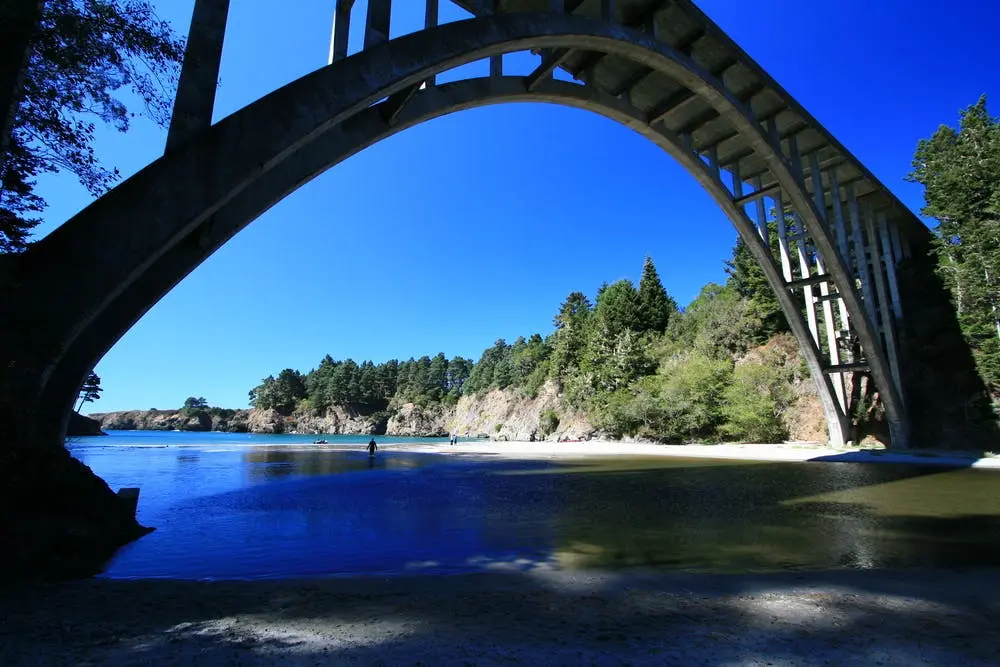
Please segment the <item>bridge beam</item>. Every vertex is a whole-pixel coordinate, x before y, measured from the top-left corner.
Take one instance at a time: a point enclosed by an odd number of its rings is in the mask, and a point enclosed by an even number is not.
[[[328,64],[341,60],[347,56],[351,17],[351,12],[355,0],[335,0],[335,8],[328,60]]]
[[[388,41],[390,37],[390,29],[392,0],[368,0],[364,39],[364,49],[368,49]]]
[[[196,0],[166,144],[166,152],[172,151],[211,127],[229,9],[229,0]]]

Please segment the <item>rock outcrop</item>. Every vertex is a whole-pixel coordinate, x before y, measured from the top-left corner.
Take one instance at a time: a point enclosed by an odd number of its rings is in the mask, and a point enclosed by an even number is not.
[[[450,410],[443,407],[422,407],[412,403],[405,403],[397,409],[387,422],[386,435],[392,435],[414,437],[443,437],[449,434],[447,422]]]
[[[250,410],[247,420],[247,427],[249,432],[253,433],[276,434],[280,434],[285,432],[285,418],[275,410],[271,409],[269,410]]]
[[[153,409],[144,411],[128,411],[90,414],[90,418],[98,422],[100,428],[107,430],[213,431],[236,432],[247,432],[250,410],[230,410],[213,413],[209,411],[198,411],[190,415],[178,410],[161,410]]]
[[[595,435],[594,429],[584,415],[565,407],[554,383],[547,382],[533,399],[515,391],[495,390],[482,394],[461,397],[447,425],[448,432],[500,440],[559,439],[587,439]],[[542,414],[550,410],[559,420],[550,433],[541,427]]]
[[[97,436],[108,435],[102,430],[100,421],[82,415],[74,411],[70,416],[66,436]]]
[[[320,416],[308,414],[298,415],[293,415],[293,427],[296,432],[307,434],[367,434],[383,435],[387,433],[388,414],[382,412],[366,415],[350,408],[339,406],[335,406],[328,409],[324,415]]]
[[[109,488],[105,482],[63,448],[51,448],[3,442],[0,446],[0,579],[22,582],[41,579],[62,579],[88,576],[99,573],[118,548],[150,531],[136,523],[132,507]]]

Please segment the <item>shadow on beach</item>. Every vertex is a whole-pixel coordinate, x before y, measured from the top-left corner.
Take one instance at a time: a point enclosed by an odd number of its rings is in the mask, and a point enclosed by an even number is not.
[[[725,575],[635,572],[620,574],[532,570],[456,576],[220,582],[95,580],[9,591],[0,596],[0,662],[5,665],[258,664],[310,664],[331,659],[340,664],[501,664],[520,662],[623,664],[742,664],[757,661],[802,664],[943,664],[988,665],[1000,661],[1000,629],[994,620],[1000,609],[1000,569],[935,571],[918,569]],[[1000,526],[990,522],[977,528],[997,530]]]

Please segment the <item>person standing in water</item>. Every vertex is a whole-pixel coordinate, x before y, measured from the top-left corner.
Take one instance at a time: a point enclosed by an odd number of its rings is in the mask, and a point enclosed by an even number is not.
[[[376,442],[373,437],[368,444],[367,448],[370,456],[374,456],[378,448]]]

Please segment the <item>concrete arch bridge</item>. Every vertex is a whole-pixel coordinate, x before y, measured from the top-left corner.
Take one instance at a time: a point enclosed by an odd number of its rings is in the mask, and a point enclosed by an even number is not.
[[[822,400],[832,443],[848,441],[858,378],[866,375],[880,394],[894,446],[930,444],[964,431],[969,420],[965,404],[983,392],[928,254],[929,232],[884,186],[690,0],[454,0],[473,17],[440,26],[438,0],[425,0],[425,29],[390,39],[391,0],[373,0],[352,12],[353,0],[333,0],[335,18],[328,65],[271,93],[213,125],[211,120],[229,0],[197,0],[165,155],[87,207],[24,254],[6,259],[13,279],[2,304],[3,380],[18,439],[61,443],[71,405],[85,375],[108,350],[164,294],[242,228],[301,185],[365,147],[427,119],[486,104],[535,101],[589,109],[637,131],[681,162],[722,208],[764,270],[799,343]],[[436,85],[436,75],[474,60],[489,60],[489,76]],[[541,55],[539,66],[527,76],[504,75],[503,54],[529,50]],[[363,30],[363,49],[348,55],[348,34]],[[573,82],[554,78],[557,68],[572,75]]]

